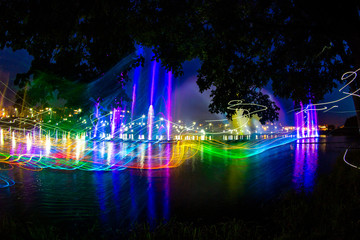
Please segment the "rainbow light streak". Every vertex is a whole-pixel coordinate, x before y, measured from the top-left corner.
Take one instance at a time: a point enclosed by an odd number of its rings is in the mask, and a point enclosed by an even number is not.
[[[90,171],[105,171],[122,170],[128,168],[155,169],[164,168],[170,168],[179,166],[187,159],[191,158],[197,151],[197,146],[200,142],[188,142],[171,144],[170,152],[166,145],[161,145],[154,143],[133,143],[129,144],[124,142],[116,143],[105,141],[86,141],[83,135],[76,139],[56,140],[48,135],[37,137],[29,144],[29,138],[21,133],[14,135],[14,131],[12,134],[7,133],[5,137],[5,144],[1,147],[2,151],[5,149],[11,149],[11,154],[2,152],[0,155],[0,162],[3,163],[31,170],[40,170],[46,168],[65,170],[74,170],[76,169]],[[28,149],[31,149],[30,153]]]
[[[59,137],[51,137],[51,133],[43,134],[32,134],[33,130],[28,130],[24,133],[23,131],[2,129],[4,142],[0,147],[0,156],[1,170],[9,170],[16,166],[23,169],[34,171],[40,171],[47,168],[58,170],[110,171],[118,171],[126,169],[164,169],[178,167],[187,160],[205,154],[209,155],[224,156],[225,153],[228,159],[243,159],[260,153],[272,148],[286,144],[296,140],[296,138],[286,137],[282,137],[245,142],[237,142],[229,144],[219,141],[199,141],[191,140],[160,144],[157,142],[114,142],[105,140],[99,141],[86,140],[85,134],[79,134],[72,138],[69,134],[65,132]],[[10,186],[12,181],[6,180],[1,186]],[[0,181],[4,182],[3,177]]]
[[[207,154],[214,155],[219,157],[223,157],[226,153],[226,157],[232,159],[244,159],[261,153],[273,148],[281,146],[292,142],[296,140],[296,138],[278,137],[280,138],[266,139],[259,140],[248,142],[242,142],[235,144],[229,144],[219,141],[215,140],[209,141],[202,141],[201,148],[202,152]]]
[[[173,81],[173,76],[171,70],[163,75],[164,79],[158,78],[157,60],[150,62],[151,67],[151,84],[147,80],[144,87],[140,82],[141,67],[135,68],[132,92],[131,116],[130,121],[126,121],[127,108],[122,104],[122,108],[113,106],[104,106],[100,105],[100,98],[96,99],[94,113],[90,115],[91,127],[83,120],[72,123],[69,131],[65,131],[62,127],[48,123],[45,117],[37,120],[24,118],[17,118],[16,120],[34,128],[0,128],[0,170],[7,170],[16,167],[33,171],[39,171],[43,169],[97,171],[119,171],[127,169],[145,169],[149,170],[165,168],[169,178],[169,169],[178,167],[188,160],[194,158],[199,158],[203,161],[210,161],[202,156],[225,156],[231,159],[242,159],[238,162],[248,161],[247,158],[263,152],[269,149],[289,143],[297,139],[287,135],[261,140],[256,137],[257,140],[236,142],[210,141],[215,135],[224,133],[206,133],[204,129],[198,129],[195,122],[190,126],[172,122],[172,101],[171,97]],[[229,107],[239,111],[241,106],[253,106],[255,110],[244,112],[248,115],[266,110],[265,106],[252,103],[246,103],[241,100],[234,100],[229,102]],[[305,136],[304,118],[302,110],[296,118],[298,127],[297,131],[298,135]],[[143,106],[148,109],[148,114],[137,117],[135,111],[143,100],[139,96],[149,101]],[[234,139],[232,130],[228,130],[225,134],[232,135],[223,139],[236,140],[250,139],[250,135],[241,135],[236,131]],[[315,119],[307,124],[315,124],[316,114],[311,112],[311,107],[306,107],[310,119]],[[0,186],[9,186],[13,183],[0,175]],[[157,104],[157,97],[154,93],[163,92],[164,103]],[[166,128],[167,142],[162,141],[163,135],[157,136]],[[40,110],[39,114],[49,114],[51,119],[52,109],[48,111]],[[165,85],[164,90],[155,89],[155,86]],[[155,118],[156,113],[161,113],[164,118]],[[160,105],[166,107],[162,114],[159,109]],[[5,126],[10,123],[4,121]],[[137,137],[143,141],[136,141]],[[166,126],[162,125],[166,120]],[[150,86],[150,97],[148,94]]]

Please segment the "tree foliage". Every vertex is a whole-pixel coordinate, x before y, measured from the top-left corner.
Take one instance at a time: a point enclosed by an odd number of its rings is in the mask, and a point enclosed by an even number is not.
[[[160,59],[165,68],[178,75],[182,75],[182,62],[199,57],[201,63],[197,82],[200,91],[211,90],[212,101],[209,107],[211,112],[225,113],[230,117],[236,112],[228,108],[228,102],[235,99],[262,104],[269,108],[260,114],[263,122],[277,120],[277,106],[260,90],[271,81],[274,94],[281,97],[290,98],[297,102],[318,101],[335,87],[342,73],[351,69],[359,64],[360,49],[359,16],[359,1],[347,1],[330,4],[324,1],[310,1],[306,0],[280,1],[251,0],[239,1],[176,1],[162,0],[134,1],[23,1],[5,0],[0,2],[0,48],[26,49],[34,58],[30,69],[26,74],[17,74],[16,83],[23,87],[32,75],[34,79],[42,72],[50,73],[65,79],[82,83],[87,83],[99,78],[119,61],[135,50],[135,44],[151,47],[155,54],[154,58]],[[114,77],[114,81],[121,83],[126,82],[128,67],[123,74]],[[138,65],[143,60],[139,58],[133,62]]]

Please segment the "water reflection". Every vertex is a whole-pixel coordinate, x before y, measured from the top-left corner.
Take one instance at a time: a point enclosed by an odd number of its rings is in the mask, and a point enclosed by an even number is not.
[[[2,176],[12,179],[16,182],[15,186],[0,190],[0,213],[14,214],[21,213],[24,217],[38,215],[48,219],[71,222],[79,219],[85,221],[89,218],[98,218],[103,225],[112,227],[127,226],[137,222],[147,221],[154,225],[159,221],[181,216],[196,219],[200,217],[232,217],[250,211],[246,204],[253,205],[265,199],[273,199],[293,187],[299,191],[312,191],[321,161],[327,160],[324,165],[328,165],[328,160],[336,158],[333,145],[324,145],[319,149],[318,138],[313,142],[309,139],[303,139],[268,150],[250,157],[244,157],[241,151],[250,144],[255,151],[260,151],[253,141],[221,145],[215,142],[200,143],[196,141],[164,143],[144,142],[140,143],[128,142],[87,142],[79,138],[75,140],[60,136],[56,141],[51,140],[49,156],[45,157],[47,138],[42,136],[40,145],[38,136],[34,141],[34,135],[24,135],[24,140],[16,139],[13,149],[12,136],[8,134],[0,152],[10,152],[1,154],[0,168],[7,171],[0,172]],[[330,151],[330,156],[324,154]],[[155,168],[162,165],[160,169]]]
[[[156,220],[155,208],[154,189],[154,184],[151,167],[152,157],[152,150],[151,145],[152,144],[148,143],[148,153],[147,158],[148,156],[148,161],[150,164],[149,169],[147,172],[148,188],[147,192],[148,204],[148,221],[152,227],[154,224]]]
[[[293,178],[293,182],[297,191],[301,191],[310,192],[313,190],[315,182],[315,176],[317,167],[318,159],[318,138],[314,138],[312,139],[309,138],[305,139],[300,139],[296,141],[295,156],[295,160]]]

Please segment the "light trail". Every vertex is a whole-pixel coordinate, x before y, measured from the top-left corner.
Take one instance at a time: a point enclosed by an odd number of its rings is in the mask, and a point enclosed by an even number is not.
[[[232,159],[244,159],[296,140],[296,138],[282,136],[270,139],[235,142],[209,141],[204,138],[206,134],[224,134],[224,132],[214,133],[206,133],[204,129],[198,129],[195,122],[191,125],[179,124],[172,121],[172,102],[171,96],[173,84],[172,73],[168,72],[165,78],[163,103],[159,103],[155,94],[159,94],[162,90],[156,88],[162,81],[159,76],[157,63],[155,59],[151,64],[151,77],[150,85],[146,82],[146,94],[141,93],[142,86],[140,80],[140,66],[135,74],[137,80],[133,83],[132,92],[131,116],[129,122],[125,121],[125,114],[121,113],[127,110],[120,100],[114,105],[109,106],[94,93],[92,97],[96,98],[94,111],[85,116],[85,124],[83,121],[67,122],[67,113],[61,120],[42,122],[48,114],[52,120],[53,113],[52,109],[34,111],[30,108],[32,120],[22,116],[10,122],[0,120],[4,127],[0,129],[0,166],[2,171],[7,171],[15,167],[25,169],[29,171],[41,171],[45,169],[51,169],[63,171],[120,171],[128,169],[142,169],[147,170],[176,168],[182,165],[185,161],[197,158],[199,153],[203,154],[221,156],[225,154]],[[253,103],[246,103],[242,100],[231,100],[227,109],[238,111],[243,107],[248,107],[236,119],[245,118],[245,122],[240,127],[226,131],[225,133],[231,133],[241,128],[249,122],[252,115],[267,110],[266,106]],[[142,104],[141,97],[146,98],[149,96],[149,101],[144,104],[148,111],[147,115],[137,118],[135,116],[136,104]],[[12,180],[0,175],[0,186],[8,187],[14,184]],[[100,86],[98,79],[96,85],[102,87],[98,90],[111,91],[104,86]],[[165,117],[158,120],[155,115],[160,113]],[[185,140],[174,141],[175,137],[182,139],[183,135]],[[165,128],[166,134],[165,138],[161,135]],[[23,100],[23,107],[30,105]],[[159,105],[166,106],[161,111]],[[208,120],[208,122],[228,120]],[[27,127],[21,128],[20,122]],[[38,116],[41,120],[35,120]]]
[[[314,106],[319,106],[328,105],[332,104],[337,103],[346,99],[351,96],[353,96],[360,97],[360,95],[355,93],[360,92],[360,88],[357,89],[352,92],[351,93],[342,91],[345,87],[349,86],[357,77],[357,73],[360,69],[360,68],[354,71],[350,71],[346,72],[342,75],[341,80],[346,80],[352,77],[352,79],[347,82],[344,86],[339,89],[339,93],[340,92],[346,95],[346,96],[343,97],[336,100],[335,100],[322,103],[311,104]],[[315,110],[317,111],[321,111],[326,110],[323,112],[328,112],[332,109],[337,107],[339,106],[335,105],[328,108],[326,107]],[[298,108],[288,111],[289,114],[291,112],[300,110],[301,111],[305,111]],[[354,111],[346,111],[349,112],[356,112],[360,110],[356,110]]]
[[[268,150],[291,142],[296,140],[296,138],[286,138],[282,137],[271,139],[247,142],[239,142],[230,144],[215,140],[213,141],[179,141],[171,143],[160,144],[157,142],[121,142],[85,140],[85,135],[77,135],[75,139],[71,138],[69,134],[64,133],[58,138],[52,137],[48,134],[37,133],[33,131],[29,131],[24,134],[23,131],[1,129],[0,134],[0,138],[4,139],[0,146],[0,158],[1,170],[5,171],[17,167],[31,171],[40,171],[44,169],[65,170],[102,171],[119,171],[127,169],[159,169],[180,167],[186,160],[194,159],[200,152],[211,155],[222,156],[225,152],[227,157],[233,159],[240,159],[250,157]],[[11,179],[0,186],[8,187],[12,185]],[[151,151],[151,155],[146,154]]]
[[[263,105],[252,103],[246,103],[242,102],[245,100],[232,100],[228,102],[229,107],[228,105],[227,109],[236,111],[238,115],[240,110],[243,110],[243,114],[242,112],[241,115],[236,117],[232,119],[232,121],[236,120],[245,119],[246,121],[240,125],[240,126],[233,129],[227,131],[227,132],[231,132],[236,131],[241,129],[249,123],[250,119],[250,117],[256,113],[258,113],[267,110],[267,107]],[[252,111],[250,111],[247,109],[242,109],[241,106],[249,106],[260,107],[260,109]],[[204,122],[211,122],[209,123],[216,122],[221,122],[228,121],[228,119],[224,118],[226,119],[207,120]],[[223,132],[207,132],[206,134],[216,135],[223,134],[224,134],[224,130]]]
[[[343,161],[348,165],[354,168],[359,169],[360,169],[360,167],[350,163],[346,160],[346,156],[351,146],[351,144],[346,150],[343,156]]]

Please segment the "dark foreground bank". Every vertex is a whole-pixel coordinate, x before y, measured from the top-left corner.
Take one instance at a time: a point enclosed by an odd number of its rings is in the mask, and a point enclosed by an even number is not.
[[[246,219],[222,219],[217,222],[207,222],[200,219],[194,222],[188,222],[174,219],[166,223],[163,223],[152,229],[149,225],[136,225],[131,230],[113,229],[103,229],[98,222],[74,222],[73,226],[58,224],[54,225],[39,219],[34,219],[30,221],[24,221],[21,217],[11,216],[2,216],[0,220],[0,229],[1,239],[357,239],[360,235],[360,170],[345,164],[343,156],[339,156],[333,171],[328,175],[321,176],[312,194],[290,192],[279,199],[262,207],[257,214]],[[355,165],[360,163],[360,148],[352,148],[347,153],[346,160]]]

